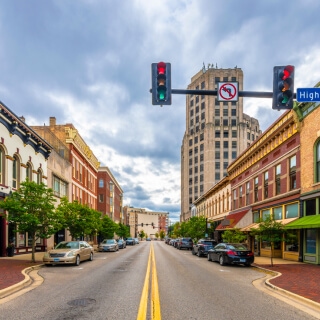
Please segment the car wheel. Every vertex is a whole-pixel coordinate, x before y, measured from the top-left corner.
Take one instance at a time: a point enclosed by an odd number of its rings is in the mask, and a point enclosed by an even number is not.
[[[199,249],[197,255],[199,257],[201,257],[201,253]]]
[[[225,263],[224,264],[224,259],[222,255],[219,257],[219,262],[222,267]]]
[[[211,261],[209,253],[207,256],[207,260],[210,261]]]
[[[80,257],[78,254],[76,257],[75,265],[78,266],[80,265]]]
[[[93,253],[91,252],[90,254],[89,261],[92,261],[93,259]]]
[[[246,268],[247,267],[250,267],[251,265],[251,263],[245,263]]]

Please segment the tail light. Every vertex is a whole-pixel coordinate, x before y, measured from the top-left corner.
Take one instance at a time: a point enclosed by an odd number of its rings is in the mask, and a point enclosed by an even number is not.
[[[225,253],[228,255],[238,255],[238,253],[237,252],[232,250],[229,250]]]

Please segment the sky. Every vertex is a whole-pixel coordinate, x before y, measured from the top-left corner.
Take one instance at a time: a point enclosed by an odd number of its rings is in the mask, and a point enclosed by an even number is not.
[[[151,64],[163,61],[171,63],[172,89],[186,89],[192,78],[204,65],[213,64],[219,68],[242,68],[244,75],[244,91],[272,91],[273,67],[290,64],[295,66],[295,88],[313,87],[320,79],[320,43],[319,39],[320,21],[320,0],[277,1],[227,0],[68,0],[0,0],[0,100],[18,116],[24,116],[28,125],[49,125],[49,117],[56,117],[57,124],[72,123],[103,166],[108,166],[124,192],[123,204],[148,210],[168,212],[171,221],[178,221],[180,213],[180,152],[185,128],[186,95],[173,94],[172,105],[160,107],[152,105],[150,90],[151,86]],[[283,112],[272,109],[272,99],[244,98],[244,112],[259,120],[261,131],[266,130]]]

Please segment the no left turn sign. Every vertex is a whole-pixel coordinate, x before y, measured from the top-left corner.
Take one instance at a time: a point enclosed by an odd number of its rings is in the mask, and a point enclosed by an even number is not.
[[[218,101],[238,101],[238,82],[219,82],[218,85]]]

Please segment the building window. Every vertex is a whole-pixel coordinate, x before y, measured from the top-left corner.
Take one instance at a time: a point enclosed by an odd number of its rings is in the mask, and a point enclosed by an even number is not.
[[[32,166],[30,162],[28,162],[26,168],[26,178],[30,181],[32,181]]]
[[[220,116],[220,109],[215,109],[215,116],[218,117]]]
[[[193,142],[191,138],[189,141],[189,146],[192,146],[192,142]]]
[[[231,109],[231,116],[236,116],[237,114],[237,110],[235,109]]]
[[[99,203],[103,203],[104,201],[104,195],[103,194],[99,194]]]
[[[103,188],[104,186],[104,180],[103,179],[99,179],[99,188]]]
[[[228,166],[228,162],[223,162],[223,169],[226,170]]]
[[[237,197],[236,190],[233,190],[233,209],[236,209],[236,203]]]
[[[236,130],[232,130],[232,138],[237,138],[237,131]]]
[[[275,194],[278,195],[280,194],[281,190],[281,164],[278,164],[275,169]]]
[[[226,138],[228,138],[228,131],[224,131],[223,133],[223,137]]]
[[[2,148],[0,148],[0,184],[4,184],[4,178],[5,174],[4,170],[5,166],[4,168],[5,163],[4,158],[4,152]]]
[[[237,123],[236,119],[231,119],[231,126],[236,126],[237,124]]]
[[[232,141],[232,148],[235,149],[237,148],[237,141]]]
[[[220,138],[220,131],[215,131],[215,138]]]
[[[215,168],[216,170],[220,170],[220,162],[215,162]]]
[[[258,177],[255,177],[254,180],[254,201],[257,202],[258,200],[258,184],[259,180]]]
[[[239,207],[242,207],[242,204],[243,190],[241,185],[239,188]]]
[[[223,109],[223,116],[226,117],[228,116],[228,109]]]
[[[223,119],[223,126],[228,126],[228,119]]]
[[[220,174],[221,173],[217,172],[215,174],[215,179],[216,181],[220,181]]]
[[[320,139],[317,143],[316,150],[316,182],[320,182]]]
[[[42,170],[39,168],[37,172],[37,184],[41,184],[42,183],[43,175]]]
[[[267,199],[268,197],[268,171],[264,172],[264,199]]]
[[[237,152],[236,151],[232,151],[232,159],[236,159],[237,156]]]
[[[282,220],[282,207],[277,207],[273,208],[273,219],[276,220]]]
[[[204,150],[204,144],[200,144],[200,152]],[[201,139],[200,138],[200,140],[201,140]]]
[[[62,197],[67,196],[67,183],[56,176],[53,176],[53,187],[54,195],[58,197]]]
[[[250,192],[250,182],[247,182],[246,185],[246,205],[249,205],[250,203],[250,194],[249,196]]]
[[[220,119],[218,119],[216,118],[214,123],[216,127],[217,126],[220,126]]]
[[[290,218],[294,218],[299,216],[299,208],[298,203],[295,203],[287,205],[285,207],[285,217],[286,219]]]
[[[229,155],[228,157],[228,151],[224,151],[223,153],[223,157],[224,159],[228,159]]]
[[[289,172],[290,190],[296,189],[296,156],[294,156],[289,159]]]
[[[17,155],[14,155],[13,159],[12,168],[12,187],[15,189],[19,188],[20,172],[20,163],[19,159]]]

